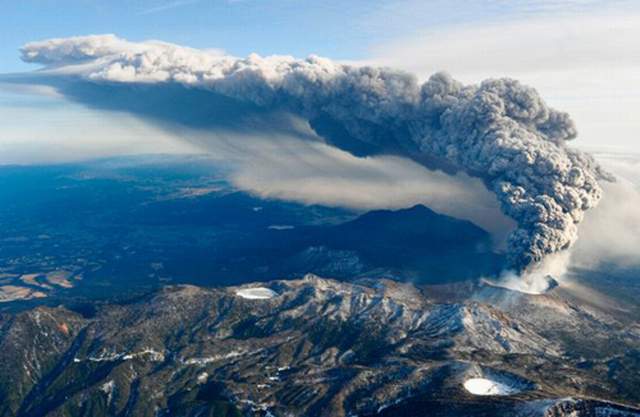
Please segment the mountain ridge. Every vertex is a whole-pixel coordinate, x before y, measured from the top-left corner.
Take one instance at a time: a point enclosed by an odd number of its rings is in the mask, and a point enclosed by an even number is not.
[[[61,307],[41,307],[15,315],[1,315],[0,372],[9,377],[0,383],[1,416],[69,416],[154,415],[190,416],[203,415],[272,415],[329,416],[420,415],[416,409],[422,400],[434,408],[434,415],[491,415],[499,412],[513,415],[588,416],[598,407],[624,408],[594,398],[616,399],[640,407],[629,388],[625,397],[595,371],[579,368],[577,360],[567,357],[565,342],[550,338],[551,326],[532,326],[530,309],[520,316],[508,309],[504,311],[477,300],[444,304],[430,299],[427,290],[389,280],[365,280],[349,283],[307,275],[304,279],[244,285],[239,287],[202,288],[190,285],[168,286],[131,303],[104,305],[92,317]],[[473,376],[509,383],[520,391],[506,397],[470,395],[461,384]],[[550,413],[568,396],[592,404],[578,414]],[[244,298],[241,288],[268,288],[276,295],[265,299]],[[539,296],[522,299],[539,314],[549,314]],[[547,405],[537,414],[521,414],[540,401]],[[444,413],[455,401],[459,414]]]

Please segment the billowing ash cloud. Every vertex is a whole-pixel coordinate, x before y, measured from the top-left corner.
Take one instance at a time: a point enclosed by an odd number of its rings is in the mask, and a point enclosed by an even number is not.
[[[489,80],[477,85],[463,85],[444,73],[437,73],[421,85],[413,75],[388,69],[344,65],[314,56],[301,60],[285,56],[261,57],[255,54],[243,59],[157,42],[131,43],[111,35],[49,40],[27,44],[22,50],[23,60],[48,65],[48,74],[77,78],[111,86],[125,84],[176,84],[222,96],[270,110],[281,110],[306,118],[314,130],[332,144],[359,155],[387,153],[409,157],[429,167],[453,172],[460,170],[481,178],[498,197],[503,211],[518,223],[510,238],[509,251],[511,266],[520,270],[550,254],[567,248],[577,239],[577,226],[586,210],[595,206],[602,195],[598,180],[608,178],[590,156],[566,146],[566,142],[576,137],[576,129],[568,115],[548,107],[535,90],[510,79]]]

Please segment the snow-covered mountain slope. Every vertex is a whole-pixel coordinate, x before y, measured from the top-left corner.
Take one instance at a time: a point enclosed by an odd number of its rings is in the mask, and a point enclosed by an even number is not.
[[[198,415],[323,416],[423,415],[426,406],[437,416],[495,415],[592,416],[599,409],[635,413],[612,402],[640,406],[637,384],[637,330],[624,326],[612,317],[603,318],[578,308],[555,294],[522,297],[517,303],[498,303],[499,291],[456,303],[441,303],[428,290],[387,280],[364,280],[350,284],[309,275],[301,279],[213,289],[174,285],[130,303],[105,305],[93,313],[61,307],[43,307],[0,318],[0,381],[0,416],[194,416]],[[588,333],[608,324],[609,350],[593,353],[595,347],[575,349],[575,345],[596,344],[602,335]],[[484,381],[504,388],[499,395],[478,395],[469,388],[469,381]],[[573,398],[578,406],[567,406],[567,398]],[[571,351],[582,352],[580,357],[567,354]]]

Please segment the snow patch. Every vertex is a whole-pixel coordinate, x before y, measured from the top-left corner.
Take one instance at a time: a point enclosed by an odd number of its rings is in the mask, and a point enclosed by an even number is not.
[[[110,405],[113,399],[114,390],[115,388],[115,384],[114,380],[111,380],[105,383],[100,387],[101,391],[107,395],[107,405]]]
[[[148,348],[141,351],[132,353],[109,353],[105,352],[97,356],[89,356],[86,360],[93,362],[101,362],[126,361],[136,359],[146,359],[152,362],[163,362],[165,359],[165,355],[163,352],[159,352]],[[73,361],[76,363],[82,362],[82,360],[76,357]]]
[[[259,349],[252,351],[232,351],[224,354],[220,354],[206,357],[199,357],[184,359],[179,360],[185,365],[206,365],[210,363],[218,361],[231,359],[244,356],[260,353],[263,349]]]
[[[247,299],[261,300],[274,298],[277,294],[276,292],[268,288],[264,287],[255,287],[253,288],[248,288],[240,289],[236,291],[236,295],[242,298]]]
[[[209,378],[209,374],[206,372],[201,372],[197,377],[197,383],[200,384],[204,384],[208,379]]]

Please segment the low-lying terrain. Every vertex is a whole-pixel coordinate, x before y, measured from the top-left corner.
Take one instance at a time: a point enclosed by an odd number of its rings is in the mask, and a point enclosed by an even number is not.
[[[364,276],[392,276],[397,280],[458,281],[497,275],[505,257],[494,250],[491,234],[472,223],[437,213],[422,205],[394,211],[386,210],[361,211],[260,198],[234,188],[208,158],[199,156],[147,157],[139,156],[51,166],[0,167],[0,311],[16,310],[43,304],[54,305],[74,299],[111,301],[145,293],[168,284],[191,284],[204,286],[235,285],[250,282],[299,277],[309,272],[344,280]]]

